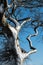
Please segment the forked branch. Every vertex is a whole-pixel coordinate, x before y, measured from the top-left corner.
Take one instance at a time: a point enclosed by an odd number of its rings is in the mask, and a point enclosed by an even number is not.
[[[16,48],[16,53],[17,53],[21,61],[19,62],[21,62],[31,54],[36,52],[36,48],[35,50],[31,50],[31,51],[27,53],[28,52],[24,52],[24,49],[22,52],[22,48],[21,50],[19,43],[18,34],[19,33],[18,30],[13,27],[6,22],[4,21],[3,23],[6,25],[5,23],[7,23],[8,27],[11,31],[13,36],[14,44],[15,50]],[[17,24],[19,24],[16,20],[10,17],[10,21],[11,19],[18,27],[19,25]],[[30,19],[23,21],[23,23],[21,24],[21,28],[23,24],[24,25],[28,20],[30,21],[32,19]],[[19,31],[21,29],[20,27]]]

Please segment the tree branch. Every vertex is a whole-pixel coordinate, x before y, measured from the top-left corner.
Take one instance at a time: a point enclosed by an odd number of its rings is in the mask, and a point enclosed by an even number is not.
[[[35,34],[31,35],[28,36],[27,39],[29,41],[29,45],[31,49],[36,50],[34,49],[37,49],[32,46],[32,42],[30,38],[34,36],[37,36],[38,35],[38,31],[37,30],[38,26],[37,26],[34,28]]]
[[[5,16],[5,12],[2,18],[2,21],[3,25],[6,25],[6,22],[7,18]]]
[[[34,53],[38,50],[32,50],[27,53],[22,53],[23,59],[23,60],[27,58],[29,55]]]
[[[10,5],[8,4],[8,0],[6,0],[7,4],[7,8],[12,8],[13,3],[12,1]]]
[[[12,21],[16,26],[19,26],[20,24],[15,18],[9,17],[7,18]]]
[[[31,19],[32,18],[27,18],[29,19],[25,19],[21,24],[21,28],[26,22],[31,21]]]

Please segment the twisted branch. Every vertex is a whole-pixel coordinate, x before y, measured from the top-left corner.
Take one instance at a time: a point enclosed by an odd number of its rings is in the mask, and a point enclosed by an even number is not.
[[[27,38],[28,42],[29,40],[29,45],[32,50],[33,48],[33,51],[37,49],[32,46],[32,42],[30,38],[38,35],[38,29],[37,31],[38,26],[37,26],[34,28],[35,34],[29,35]]]

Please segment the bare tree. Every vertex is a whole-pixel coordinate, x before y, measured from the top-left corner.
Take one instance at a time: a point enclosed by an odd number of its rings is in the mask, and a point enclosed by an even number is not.
[[[31,10],[31,8],[42,7],[43,6],[42,3],[41,5],[42,1],[37,1],[37,0],[35,1],[39,4],[38,5],[34,4],[36,5],[30,3],[34,2],[34,0],[33,1],[29,0],[30,1],[26,0],[11,0],[10,4],[8,4],[8,0],[4,0],[6,1],[2,0],[4,1],[0,0],[0,4],[1,2],[0,7],[0,18],[1,24],[0,22],[0,27],[2,27],[2,30],[0,31],[0,35],[3,34],[6,38],[8,41],[7,43],[12,44],[10,45],[14,46],[9,49],[9,46],[7,50],[6,48],[6,53],[3,53],[2,58],[4,57],[3,56],[7,58],[5,60],[4,58],[3,61],[9,59],[10,61],[10,58],[12,55],[15,61],[15,65],[22,65],[23,61],[31,54],[36,52],[37,51],[36,48],[33,47],[32,42],[30,38],[38,35],[38,31],[37,28],[41,26],[43,26],[43,21],[42,23],[39,19],[35,18],[35,20],[32,20],[32,19],[28,17],[23,19],[20,19],[18,20],[14,14],[14,19],[13,16],[14,13],[18,7],[30,8]],[[31,26],[35,27],[34,28],[34,30],[35,34],[31,35],[27,35],[29,36],[26,38],[28,40],[29,44],[31,50],[28,52],[27,52],[23,49],[20,47],[18,35],[22,27],[25,23],[30,22],[31,20]],[[14,27],[10,25],[7,21],[7,19],[14,23],[15,26]],[[9,10],[9,9],[11,8],[12,9],[11,14]],[[19,21],[23,21],[22,22],[21,25]],[[37,23],[37,25],[33,24],[36,23]],[[36,14],[36,16],[37,16],[37,15]]]

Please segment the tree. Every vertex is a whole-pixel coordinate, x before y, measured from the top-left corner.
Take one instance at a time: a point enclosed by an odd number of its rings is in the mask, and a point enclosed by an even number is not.
[[[40,1],[39,0],[38,1],[36,0],[35,1],[33,0],[31,1],[31,0],[28,1],[28,0],[12,0],[10,1],[10,5],[8,0],[5,0],[5,1],[4,0],[2,1],[2,0],[0,0],[1,5],[0,5],[0,21],[1,21],[0,26],[2,28],[0,32],[0,35],[3,35],[4,37],[6,37],[7,40],[7,43],[9,43],[9,45],[6,44],[6,46],[8,46],[7,48],[5,47],[6,51],[1,53],[4,53],[1,55],[2,57],[1,59],[4,57],[5,57],[5,59],[3,59],[4,62],[6,60],[10,61],[11,58],[13,58],[15,60],[15,65],[22,65],[23,62],[30,54],[34,53],[37,51],[36,48],[33,47],[31,39],[30,38],[35,36],[37,36],[38,33],[38,30],[37,29],[38,27],[40,27],[40,26],[43,27],[43,21],[39,19],[41,15],[41,13],[39,17],[39,14],[38,15],[36,9],[35,10],[32,8],[43,7],[43,4],[42,1]],[[28,35],[28,37],[26,38],[28,40],[29,44],[31,50],[29,52],[26,52],[25,50],[21,48],[19,43],[19,38],[18,35],[23,25],[28,22],[30,22],[30,24],[34,28],[34,32],[36,33],[32,35]],[[27,9],[30,9],[31,12],[33,12],[34,11],[36,14],[35,14],[35,17],[33,21],[30,17],[26,17],[27,18],[17,19],[17,15],[20,13],[20,8],[23,8],[23,7],[26,9],[27,8]],[[14,27],[10,25],[10,23],[7,22],[7,19],[14,24]],[[17,15],[15,15],[15,12],[17,10],[17,7],[19,10],[18,12]],[[12,9],[9,11],[9,9]],[[23,23],[20,23],[20,21]],[[39,3],[37,4],[37,3]],[[10,11],[12,11],[10,12]],[[10,46],[10,48],[9,47]],[[39,11],[38,11],[39,12]],[[43,13],[42,13],[43,14]],[[21,15],[21,14],[20,14]]]

